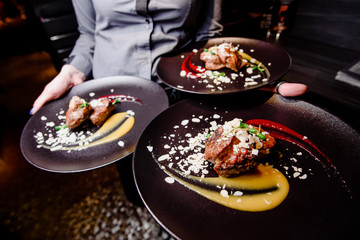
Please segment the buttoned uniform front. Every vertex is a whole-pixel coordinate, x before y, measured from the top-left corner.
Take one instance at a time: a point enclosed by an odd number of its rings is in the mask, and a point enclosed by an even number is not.
[[[74,9],[76,13],[80,35],[69,58],[68,63],[74,66],[86,75],[92,74],[94,78],[113,76],[135,76],[147,79],[156,79],[156,65],[160,56],[174,50],[181,48],[194,41],[199,41],[218,36],[223,28],[219,23],[221,8],[221,1],[211,0],[136,0],[73,0]]]

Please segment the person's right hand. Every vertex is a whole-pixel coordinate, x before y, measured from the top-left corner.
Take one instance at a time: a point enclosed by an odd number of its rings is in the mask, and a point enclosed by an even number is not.
[[[36,99],[30,112],[31,115],[38,111],[46,102],[56,99],[60,97],[70,89],[74,86],[81,83],[85,81],[85,77],[84,73],[83,73],[73,66],[65,64],[62,68],[59,74],[50,82],[46,85],[43,91],[37,99]]]

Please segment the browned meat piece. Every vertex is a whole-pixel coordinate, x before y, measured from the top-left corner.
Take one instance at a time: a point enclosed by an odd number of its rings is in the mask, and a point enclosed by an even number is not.
[[[232,132],[224,134],[224,128],[221,126],[216,129],[212,136],[205,141],[205,159],[206,159],[214,164],[214,169],[220,176],[227,177],[235,176],[252,169],[256,166],[261,158],[269,152],[269,149],[273,147],[275,143],[275,139],[268,134],[263,134],[267,138],[263,141],[254,134],[248,132],[248,129],[234,128],[231,130]],[[238,131],[243,131],[240,133],[236,132]]]
[[[92,109],[90,105],[83,99],[77,96],[75,96],[70,100],[69,104],[69,108],[66,113],[66,124],[68,128],[73,129],[77,127],[87,119],[90,115]]]
[[[205,63],[205,68],[209,70],[218,70],[225,67],[226,66],[221,59],[218,54],[215,54],[211,48],[206,52],[205,51],[200,54],[200,59],[204,61]]]
[[[232,45],[228,43],[223,43],[218,46],[214,46],[208,49],[203,51],[200,55],[200,59],[204,61],[205,61],[205,68],[209,70],[218,70],[225,67],[237,72],[237,71],[247,63],[242,60],[242,58],[237,49]]]
[[[93,112],[90,116],[90,119],[93,124],[97,126],[101,126],[110,115],[111,113],[115,108],[115,107],[107,98],[103,98],[105,99],[93,100],[90,103],[90,104],[93,110]]]

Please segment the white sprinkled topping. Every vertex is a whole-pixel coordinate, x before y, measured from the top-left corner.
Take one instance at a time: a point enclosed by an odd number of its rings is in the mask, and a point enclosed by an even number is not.
[[[192,122],[199,123],[200,121],[200,119],[198,118],[192,118]]]
[[[166,177],[165,180],[167,183],[172,184],[175,182],[175,179],[171,177]]]
[[[118,145],[121,147],[124,147],[124,142],[122,141],[118,141]]]
[[[253,73],[253,69],[250,67],[246,69],[246,71],[248,74],[252,74]]]
[[[128,110],[127,113],[129,116],[134,116],[135,114],[135,112],[131,110]]]
[[[153,146],[147,146],[148,151],[151,152],[153,151]]]
[[[226,197],[224,198],[229,198],[229,195],[227,190],[224,189],[220,191],[221,196]]]
[[[89,94],[90,98],[91,97],[95,96],[95,94],[96,93],[92,92],[90,93]]]
[[[158,159],[158,161],[162,161],[170,159],[170,155],[168,154],[167,154],[160,156]]]
[[[183,120],[181,123],[181,125],[185,126],[186,125],[189,123],[189,120],[185,119],[187,120]]]
[[[243,194],[244,193],[240,191],[236,191],[232,194],[235,196],[242,196]]]
[[[185,70],[182,70],[180,73],[181,78],[182,77],[185,77],[187,74]]]

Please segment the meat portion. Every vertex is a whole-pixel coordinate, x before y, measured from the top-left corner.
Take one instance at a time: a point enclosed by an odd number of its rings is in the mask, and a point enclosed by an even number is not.
[[[214,164],[214,169],[220,176],[227,177],[235,176],[252,169],[258,165],[258,161],[270,151],[268,150],[275,145],[275,139],[269,134],[262,131],[259,127],[243,125],[243,127],[239,127],[241,122],[238,118],[228,122],[222,126],[218,127],[210,137],[205,142],[205,159],[206,159]],[[257,137],[260,133],[261,138]]]
[[[204,61],[205,63],[205,68],[209,70],[218,70],[225,67],[237,72],[240,68],[247,64],[243,61],[237,49],[232,44],[228,43],[223,43],[218,46],[214,46],[204,50],[200,55],[200,59]]]
[[[101,126],[110,115],[111,113],[115,108],[115,107],[107,98],[103,98],[103,99],[96,100],[92,100],[90,103],[91,106],[93,110],[92,114],[90,115],[90,119],[93,124],[97,126]]]
[[[75,96],[70,100],[69,105],[69,107],[66,113],[66,124],[68,128],[73,129],[77,127],[87,119],[88,119],[91,113],[92,109],[90,105],[83,99],[77,96]]]

